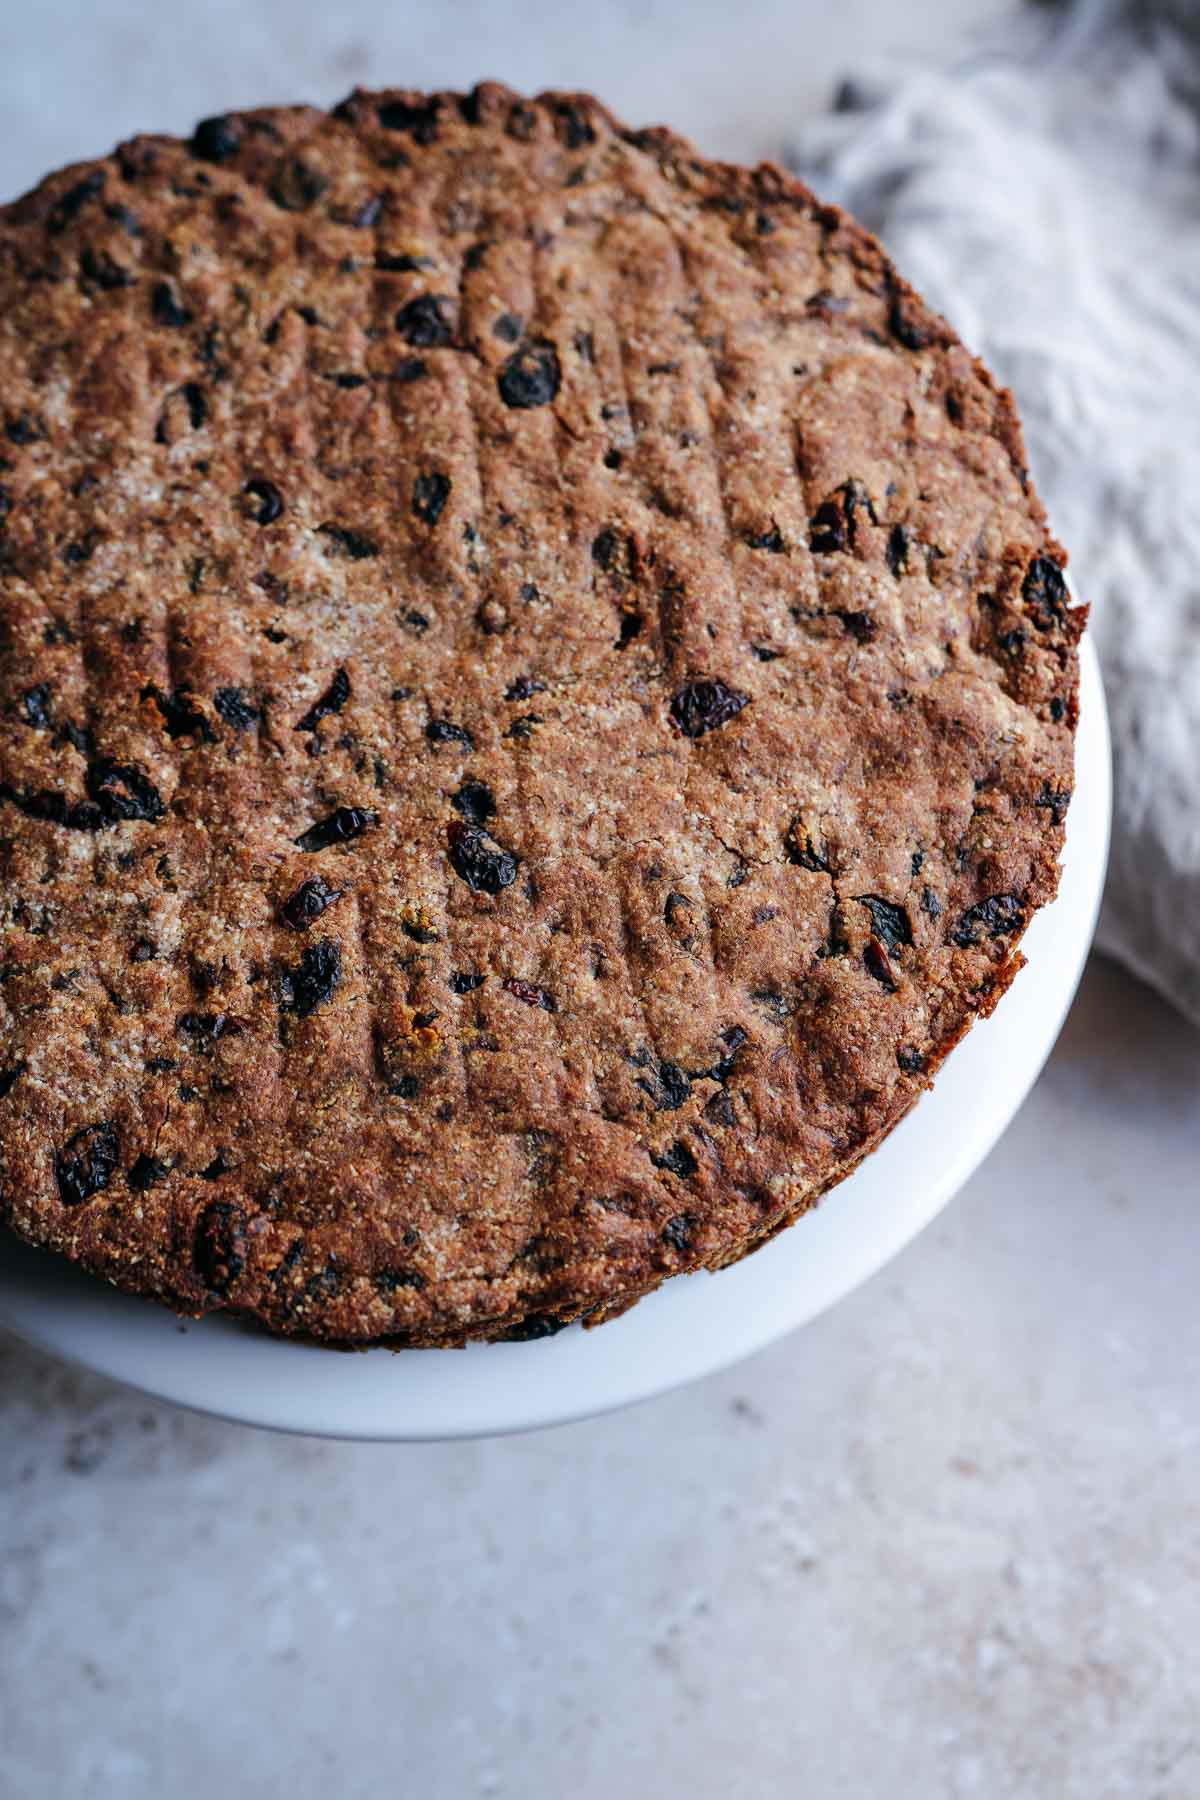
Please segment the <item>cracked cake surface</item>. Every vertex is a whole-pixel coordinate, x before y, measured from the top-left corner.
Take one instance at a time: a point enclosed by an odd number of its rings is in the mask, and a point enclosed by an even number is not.
[[[1071,782],[1081,624],[1025,464],[1013,402],[898,276],[874,238],[776,168],[714,164],[666,130],[628,131],[588,95],[524,97],[488,83],[468,95],[358,92],[330,113],[297,106],[205,120],[188,141],[153,135],[51,177],[0,213],[0,1217],[24,1237],[189,1313],[225,1306],[284,1333],[409,1345],[544,1336],[572,1318],[604,1319],[672,1274],[734,1261],[798,1216],[878,1144],[1020,967],[1021,932],[1054,891]]]

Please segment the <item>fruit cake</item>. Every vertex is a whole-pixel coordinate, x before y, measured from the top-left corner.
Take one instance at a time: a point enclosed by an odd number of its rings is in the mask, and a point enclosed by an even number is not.
[[[670,1276],[735,1261],[800,1216],[879,1144],[1018,970],[1023,929],[1054,893],[1072,777],[1080,626],[1026,463],[1012,400],[905,283],[873,237],[779,169],[710,162],[666,129],[629,131],[592,97],[481,86],[468,95],[358,92],[329,112],[298,106],[205,119],[188,140],[142,135],[0,210],[0,1218],[23,1237],[191,1315],[222,1307],[282,1334],[403,1346],[530,1338],[613,1315]]]

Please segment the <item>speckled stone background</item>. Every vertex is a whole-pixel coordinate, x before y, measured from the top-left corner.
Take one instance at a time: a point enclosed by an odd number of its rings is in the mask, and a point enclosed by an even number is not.
[[[606,1800],[611,1793],[702,1800],[959,1800],[1196,1800],[1200,1787],[1200,1038],[1112,967],[1094,962],[1052,1063],[1003,1142],[951,1210],[884,1273],[815,1325],[722,1377],[624,1414],[535,1437],[399,1450],[287,1440],[178,1414],[0,1340],[0,1800],[190,1800],[201,1795]],[[59,4],[0,8],[0,195],[143,125],[180,129],[219,106],[338,96],[354,82],[590,84],[634,121],[667,116],[716,153],[769,153],[864,45],[918,54],[953,44],[1001,3],[680,5],[493,5]]]

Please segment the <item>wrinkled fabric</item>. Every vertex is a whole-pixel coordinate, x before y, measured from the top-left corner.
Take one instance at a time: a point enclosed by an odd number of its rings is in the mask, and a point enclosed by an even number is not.
[[[837,112],[806,124],[787,160],[824,195],[844,204],[881,235],[900,268],[1014,392],[1024,424],[1031,469],[1055,533],[1070,550],[1072,587],[1091,606],[1114,734],[1115,811],[1111,863],[1098,941],[1200,1023],[1200,9],[1187,0],[1136,6],[1080,2],[1019,15],[960,62],[941,70],[857,72],[842,86]]]

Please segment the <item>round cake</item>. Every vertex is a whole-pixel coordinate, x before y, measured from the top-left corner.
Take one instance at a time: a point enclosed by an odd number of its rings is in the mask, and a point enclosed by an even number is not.
[[[1026,468],[1014,405],[860,227],[775,167],[713,164],[666,130],[628,131],[584,94],[519,95],[489,83],[468,95],[358,92],[330,113],[299,107],[205,119],[189,140],[141,136],[0,211],[0,1216],[23,1237],[191,1315],[223,1307],[283,1334],[406,1346],[542,1337],[572,1320],[603,1321],[673,1274],[733,1262],[794,1220],[877,1146],[1019,969],[1022,931],[1054,891],[1071,782],[1081,624]]]

